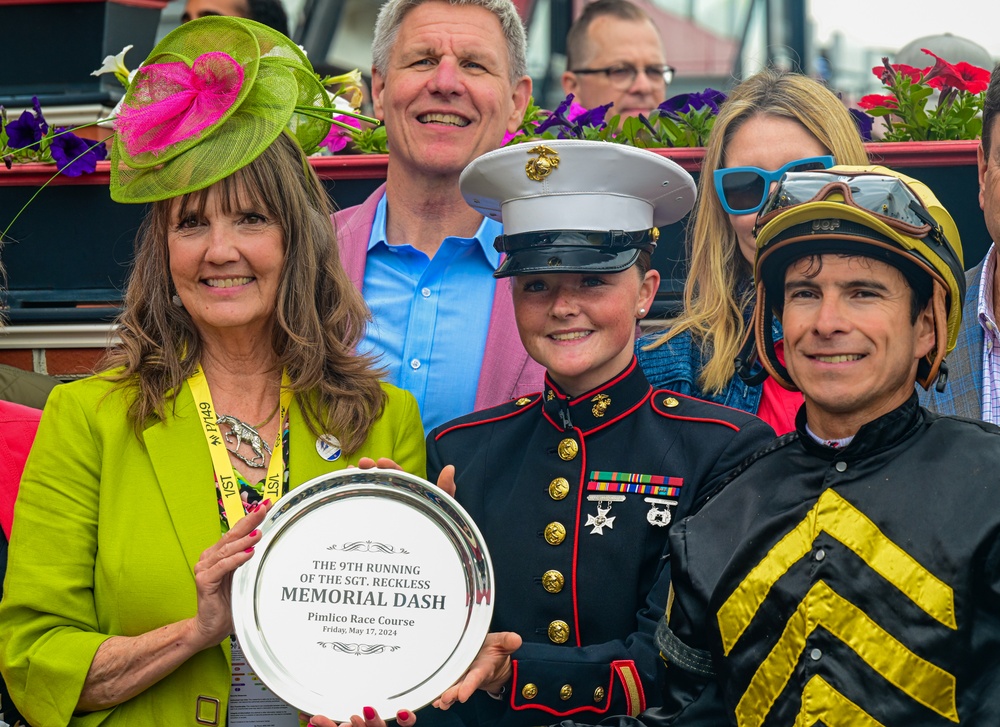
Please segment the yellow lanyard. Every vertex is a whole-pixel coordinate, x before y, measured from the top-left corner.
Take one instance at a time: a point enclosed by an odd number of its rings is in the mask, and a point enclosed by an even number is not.
[[[187,381],[198,408],[199,418],[208,443],[215,473],[222,496],[227,523],[231,529],[246,513],[238,484],[237,475],[229,458],[229,453],[220,431],[214,406],[204,372],[199,364]],[[283,472],[284,468],[283,435],[284,424],[292,396],[288,372],[282,371],[279,411],[279,427],[265,481],[263,494],[264,498],[276,502],[282,494]]]

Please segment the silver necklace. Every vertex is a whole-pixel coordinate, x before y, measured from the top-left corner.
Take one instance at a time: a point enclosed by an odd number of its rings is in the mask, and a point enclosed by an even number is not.
[[[277,405],[269,416],[262,422],[256,426],[250,425],[231,415],[220,415],[217,419],[217,424],[228,427],[229,431],[223,432],[227,450],[250,467],[255,468],[265,468],[265,450],[269,456],[272,451],[270,447],[257,430],[269,423],[278,411]],[[250,458],[244,455],[240,450],[243,443],[249,444],[254,456]]]

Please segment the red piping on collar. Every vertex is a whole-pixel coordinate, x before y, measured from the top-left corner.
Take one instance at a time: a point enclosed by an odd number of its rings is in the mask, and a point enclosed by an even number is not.
[[[507,414],[486,419],[458,424],[443,430],[435,436],[435,441],[437,441],[446,434],[457,430],[480,425],[497,422],[511,418],[531,409],[540,403],[542,399],[541,394],[534,394],[535,398],[531,403],[517,409]]]

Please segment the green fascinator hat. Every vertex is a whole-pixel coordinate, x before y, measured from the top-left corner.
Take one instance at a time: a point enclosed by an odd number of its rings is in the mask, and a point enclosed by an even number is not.
[[[306,155],[315,152],[330,130],[331,99],[303,51],[286,36],[253,20],[231,17],[207,17],[183,24],[160,41],[131,79],[116,117],[111,159],[111,198],[120,203],[145,203],[167,199],[206,188],[252,162],[285,130],[296,140]]]

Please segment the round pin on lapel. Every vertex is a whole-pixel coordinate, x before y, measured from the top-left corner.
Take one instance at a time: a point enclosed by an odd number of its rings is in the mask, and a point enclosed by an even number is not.
[[[342,447],[340,441],[334,436],[330,434],[324,434],[319,437],[316,442],[316,450],[320,457],[327,461],[332,462],[340,458],[342,454]]]

